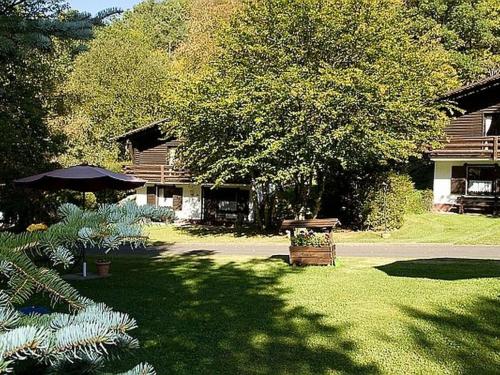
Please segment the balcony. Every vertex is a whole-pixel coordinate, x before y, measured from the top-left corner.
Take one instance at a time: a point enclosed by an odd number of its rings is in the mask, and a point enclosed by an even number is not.
[[[146,180],[147,182],[163,184],[168,183],[190,182],[193,180],[190,171],[179,169],[174,169],[173,167],[165,165],[149,164],[139,164],[137,165],[130,165],[124,166],[124,173]]]
[[[495,161],[498,160],[498,145],[499,143],[498,136],[485,136],[483,137],[455,137],[448,139],[448,141],[443,143],[443,148],[436,150],[431,150],[429,153],[431,158],[448,159],[483,159]]]

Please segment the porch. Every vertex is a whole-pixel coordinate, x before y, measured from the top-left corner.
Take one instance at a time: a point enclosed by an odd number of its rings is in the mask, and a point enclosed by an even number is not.
[[[188,170],[175,168],[169,165],[151,164],[136,164],[134,165],[127,165],[123,167],[124,173],[130,175],[140,178],[152,183],[162,184],[176,182],[190,182],[194,179]]]
[[[146,186],[136,191],[136,200],[139,205],[152,205],[170,207],[175,211],[176,218],[187,221],[209,223],[215,224],[222,223],[244,223],[250,221],[250,190],[248,186],[242,185],[228,185],[219,187],[214,189],[209,184],[177,183],[172,183],[162,184],[149,182]]]
[[[434,205],[437,210],[454,211],[461,213],[468,212],[478,212],[492,214],[499,212],[500,200],[500,166],[496,163],[489,162],[485,160],[475,160],[471,159],[466,161],[435,159],[434,188]]]
[[[444,143],[442,149],[433,150],[429,152],[431,158],[448,159],[461,159],[484,160],[491,160],[496,161],[499,157],[499,136],[483,136],[481,137],[451,137]]]

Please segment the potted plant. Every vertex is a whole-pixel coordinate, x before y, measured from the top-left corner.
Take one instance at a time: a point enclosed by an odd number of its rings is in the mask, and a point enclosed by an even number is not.
[[[109,276],[109,271],[111,263],[112,262],[107,259],[103,258],[99,258],[95,260],[96,270],[99,277],[105,277]]]

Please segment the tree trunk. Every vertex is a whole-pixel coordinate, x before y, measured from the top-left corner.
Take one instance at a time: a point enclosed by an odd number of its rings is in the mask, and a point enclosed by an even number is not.
[[[318,213],[321,208],[322,197],[325,189],[326,181],[326,180],[322,174],[318,174],[318,179],[319,189],[317,197],[315,198],[315,202],[313,210],[313,218],[317,218]]]
[[[258,227],[256,228],[263,229],[261,217],[260,203],[258,198],[257,187],[253,181],[252,182],[252,196],[253,208],[254,224]]]

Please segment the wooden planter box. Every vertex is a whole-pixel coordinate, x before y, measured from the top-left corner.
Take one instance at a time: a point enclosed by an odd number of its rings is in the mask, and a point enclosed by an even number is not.
[[[290,252],[289,260],[291,265],[335,265],[336,254],[335,245],[332,238],[332,231],[335,226],[339,225],[339,220],[335,218],[329,218],[325,219],[291,220],[284,220],[281,226],[281,230],[288,230],[293,244],[294,230],[297,229],[308,228],[320,230],[328,236],[328,241],[325,241],[330,244],[321,247],[303,246],[290,246],[289,250]]]
[[[290,264],[295,265],[335,265],[336,252],[335,251],[335,246],[333,243],[332,245],[320,247],[300,246],[290,246]]]

